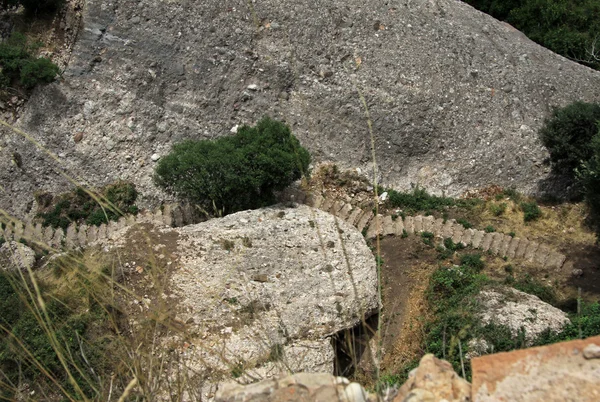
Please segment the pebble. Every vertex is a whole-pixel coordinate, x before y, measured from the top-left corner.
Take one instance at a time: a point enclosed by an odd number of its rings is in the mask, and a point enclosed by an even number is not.
[[[256,84],[251,84],[247,86],[247,89],[254,91],[256,91],[258,89],[258,85]]]
[[[160,155],[156,153],[155,153],[151,156],[151,160],[155,162],[159,160],[160,159]]]
[[[231,133],[237,133],[238,129],[238,127],[240,126],[237,125],[233,126],[230,130]]]

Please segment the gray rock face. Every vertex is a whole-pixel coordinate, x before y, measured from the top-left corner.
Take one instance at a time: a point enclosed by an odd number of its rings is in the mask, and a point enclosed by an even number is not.
[[[558,333],[569,321],[566,313],[542,301],[536,296],[525,293],[512,288],[505,287],[500,289],[489,289],[481,291],[478,298],[485,308],[481,315],[482,324],[496,323],[495,324],[507,326],[516,337],[521,328],[525,328],[525,339],[530,344],[539,334],[548,329]]]
[[[35,252],[29,247],[21,243],[14,241],[6,242],[0,247],[0,269],[7,270],[27,270],[33,268],[35,261]]]
[[[551,108],[577,100],[600,101],[600,73],[565,59],[533,43],[516,30],[455,0],[403,0],[392,3],[380,0],[310,1],[306,0],[221,1],[88,0],[85,5],[83,27],[69,66],[60,82],[36,89],[18,125],[60,158],[56,162],[17,135],[3,131],[0,143],[0,181],[7,184],[0,196],[0,205],[18,215],[28,213],[32,193],[37,190],[64,191],[70,184],[57,172],[62,171],[96,186],[119,178],[135,181],[142,193],[142,207],[153,204],[165,197],[152,185],[152,155],[166,155],[172,144],[188,138],[210,138],[228,134],[235,125],[255,122],[264,114],[285,120],[318,160],[333,160],[347,166],[369,169],[371,142],[357,88],[364,96],[372,118],[381,182],[405,190],[414,182],[433,191],[456,195],[469,188],[491,184],[512,185],[525,192],[538,192],[547,185],[548,167],[541,163],[547,155],[535,135]],[[11,162],[13,153],[21,155],[20,167]]]
[[[181,256],[181,266],[172,272],[169,289],[172,298],[177,301],[178,320],[189,324],[191,337],[185,340],[196,346],[185,353],[186,364],[194,371],[215,379],[236,376],[241,382],[271,377],[281,371],[333,372],[334,352],[329,336],[359,323],[363,314],[368,316],[377,310],[376,274],[375,261],[361,234],[354,228],[326,213],[306,206],[295,208],[275,207],[261,210],[240,212],[226,217],[176,229],[181,234],[177,254]]]

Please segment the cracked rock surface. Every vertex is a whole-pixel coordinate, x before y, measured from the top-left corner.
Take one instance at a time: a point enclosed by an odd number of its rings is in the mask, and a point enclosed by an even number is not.
[[[82,27],[68,68],[58,82],[36,89],[17,124],[59,159],[55,160],[15,134],[3,130],[0,139],[0,206],[19,217],[35,212],[32,194],[36,191],[64,192],[71,185],[58,173],[62,171],[94,187],[121,179],[134,181],[142,193],[140,206],[153,206],[168,198],[151,183],[154,164],[177,142],[187,138],[204,139],[228,134],[239,124],[253,124],[264,114],[286,121],[317,161],[330,159],[346,167],[369,169],[371,143],[360,93],[364,98],[372,119],[381,183],[399,189],[409,189],[412,182],[439,194],[458,195],[469,188],[497,184],[535,194],[557,187],[544,160],[548,155],[535,134],[553,106],[563,106],[575,100],[600,101],[600,73],[570,61],[535,44],[513,28],[455,0],[343,0],[262,0],[254,3],[243,0],[164,1],[150,0],[87,0],[83,10]]]

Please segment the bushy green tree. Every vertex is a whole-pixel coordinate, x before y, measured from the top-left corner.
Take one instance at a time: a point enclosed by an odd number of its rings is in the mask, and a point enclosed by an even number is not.
[[[500,20],[506,21],[527,35],[530,39],[555,52],[596,69],[600,69],[600,18],[600,0],[463,0],[466,2]]]
[[[267,205],[274,202],[274,191],[282,190],[305,173],[310,162],[310,156],[285,124],[265,117],[254,127],[244,126],[239,129],[237,134],[212,140],[190,140],[174,145],[170,154],[160,160],[155,171],[155,183],[179,197],[209,208],[215,207],[224,214]]]
[[[600,121],[600,104],[594,103],[575,102],[563,108],[557,108],[546,121],[540,132],[542,143],[549,149],[551,162],[555,171],[568,174],[574,177],[574,171],[584,161],[588,161],[593,155],[591,140],[598,131],[598,121]]]
[[[597,236],[600,238],[600,128],[599,131],[591,142],[591,148],[593,153],[592,157],[577,170],[577,175],[582,185],[586,202],[589,206],[591,222],[595,230]]]

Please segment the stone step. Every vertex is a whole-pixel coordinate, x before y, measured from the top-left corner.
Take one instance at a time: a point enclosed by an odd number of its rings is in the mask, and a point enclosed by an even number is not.
[[[346,220],[346,222],[353,226],[357,226],[358,222],[364,213],[364,211],[363,210],[359,208],[355,208]]]
[[[63,248],[64,232],[62,228],[57,228],[54,232],[50,244],[51,247],[57,250]]]
[[[480,247],[484,252],[489,250],[493,240],[495,233],[485,233]]]
[[[93,226],[88,227],[87,236],[87,243],[88,245],[94,242],[98,239],[98,228],[99,227],[91,225]]]
[[[340,219],[345,221],[349,217],[351,212],[353,208],[352,204],[348,203],[342,207],[338,213],[338,216]]]
[[[519,244],[515,253],[515,257],[514,258],[520,259],[524,258],[525,254],[526,251],[529,245],[529,241],[526,239],[520,239],[520,240]]]
[[[97,240],[103,240],[107,238],[107,228],[106,224],[103,223],[97,227]]]
[[[414,218],[415,217],[410,216],[406,216],[404,220],[404,228],[407,232],[409,234],[413,234],[415,233]]]
[[[494,232],[492,241],[490,244],[489,251],[491,251],[493,255],[499,255],[500,247],[500,246],[504,239],[504,235],[502,233]]]
[[[499,250],[498,255],[501,257],[505,257],[507,253],[508,249],[509,246],[512,240],[512,237],[508,235],[504,235],[502,240],[499,246]]]
[[[470,245],[474,236],[475,232],[475,230],[471,229],[465,229],[462,236],[461,241],[460,241],[465,247]]]
[[[48,226],[44,228],[43,229],[43,240],[44,244],[48,245],[48,246],[52,247],[52,240],[54,236],[54,230],[52,227]]]
[[[368,224],[373,217],[374,215],[372,211],[366,211],[362,216],[356,226],[359,231],[362,232],[363,230]]]
[[[332,198],[327,197],[324,201],[320,208],[322,210],[326,212],[329,212],[336,200]]]
[[[370,240],[371,239],[373,239],[377,236],[382,234],[383,228],[383,224],[384,216],[381,215],[377,215],[372,219],[370,224],[367,230],[367,233],[366,238]]]
[[[509,259],[514,259],[521,239],[516,237],[512,237],[510,241],[508,248],[505,254]]]
[[[402,236],[404,229],[404,222],[401,216],[397,216],[397,217],[394,222],[394,234],[398,236]]]
[[[171,205],[167,204],[164,204],[162,208],[162,212],[163,222],[166,226],[171,227],[173,226],[172,210]]]
[[[340,200],[336,200],[331,208],[329,212],[333,215],[339,217],[339,213],[345,204],[344,202]]]
[[[446,221],[443,225],[441,231],[441,237],[446,238],[452,238],[454,231],[454,224],[453,220],[446,220]]]
[[[77,227],[75,223],[71,223],[67,228],[65,236],[65,246],[67,250],[72,250],[76,248],[77,248]]]
[[[536,252],[535,251],[534,261],[542,266],[544,266],[546,261],[549,257],[551,251],[550,248],[545,245],[541,244],[538,248]]]
[[[83,224],[78,228],[77,238],[77,242],[78,246],[83,247],[87,246],[87,232],[88,228],[87,225]]]
[[[481,230],[475,230],[471,243],[472,247],[477,249],[480,248],[485,232]]]
[[[422,215],[418,215],[413,218],[414,225],[414,233],[418,233],[416,234],[423,232],[423,216]]]
[[[308,205],[314,208],[320,208],[324,200],[324,198],[319,194],[311,194],[306,200],[307,205]]]
[[[531,241],[525,251],[524,259],[528,261],[533,262],[535,257],[536,252],[539,247],[539,243],[532,241]]]
[[[562,268],[564,264],[565,266],[566,257],[565,255],[557,252],[551,252],[548,258],[545,263],[545,267],[552,269],[558,270]]]
[[[383,226],[382,235],[385,236],[394,235],[395,233],[395,223],[392,217],[392,216],[388,215],[384,217],[383,222]]]
[[[433,216],[429,215],[430,216],[424,216],[423,219],[423,231],[428,232],[434,233],[434,227],[435,219]]]
[[[455,223],[454,225],[453,223],[453,231],[452,240],[454,244],[458,244],[461,242],[465,229],[463,228],[465,227],[460,224]]]

